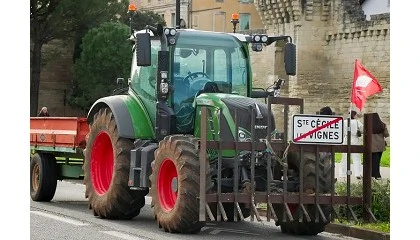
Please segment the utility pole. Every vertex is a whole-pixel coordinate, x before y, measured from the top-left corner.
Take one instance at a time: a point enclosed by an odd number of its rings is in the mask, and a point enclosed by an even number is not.
[[[176,11],[175,13],[176,17],[175,15],[176,21],[176,29],[180,29],[180,1],[182,0],[176,0]]]

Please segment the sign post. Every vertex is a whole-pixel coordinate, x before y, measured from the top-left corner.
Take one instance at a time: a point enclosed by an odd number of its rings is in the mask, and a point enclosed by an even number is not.
[[[294,143],[313,144],[317,144],[334,145],[343,144],[343,134],[344,126],[343,117],[339,116],[323,115],[314,115],[298,114],[293,116],[292,139]]]

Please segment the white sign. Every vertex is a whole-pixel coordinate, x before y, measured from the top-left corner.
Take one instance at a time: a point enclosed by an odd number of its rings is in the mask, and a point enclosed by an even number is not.
[[[343,136],[344,124],[343,117],[338,116],[324,115],[308,115],[302,114],[300,115],[294,115],[293,118],[292,139],[294,143],[305,143],[338,144],[343,144]]]

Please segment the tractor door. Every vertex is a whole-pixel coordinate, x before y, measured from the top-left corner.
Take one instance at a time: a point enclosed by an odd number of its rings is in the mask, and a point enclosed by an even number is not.
[[[157,100],[155,87],[156,89],[157,61],[158,51],[160,48],[160,40],[151,40],[151,66],[137,66],[136,57],[136,52],[134,52],[132,61],[131,78],[130,88],[132,89],[141,100],[143,102],[152,121],[154,126],[156,125],[156,102]]]

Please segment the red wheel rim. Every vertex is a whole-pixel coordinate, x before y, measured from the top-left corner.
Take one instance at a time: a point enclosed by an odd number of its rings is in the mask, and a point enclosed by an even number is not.
[[[166,158],[161,165],[159,169],[158,175],[157,186],[158,198],[161,206],[164,211],[168,212],[172,210],[176,204],[178,187],[177,180],[178,180],[177,176],[177,170],[174,163],[171,158]]]
[[[102,130],[96,137],[93,144],[90,157],[90,173],[93,186],[94,189],[98,195],[102,195],[106,193],[109,188],[112,178],[113,173],[114,157],[113,148],[111,140],[109,134]]]

